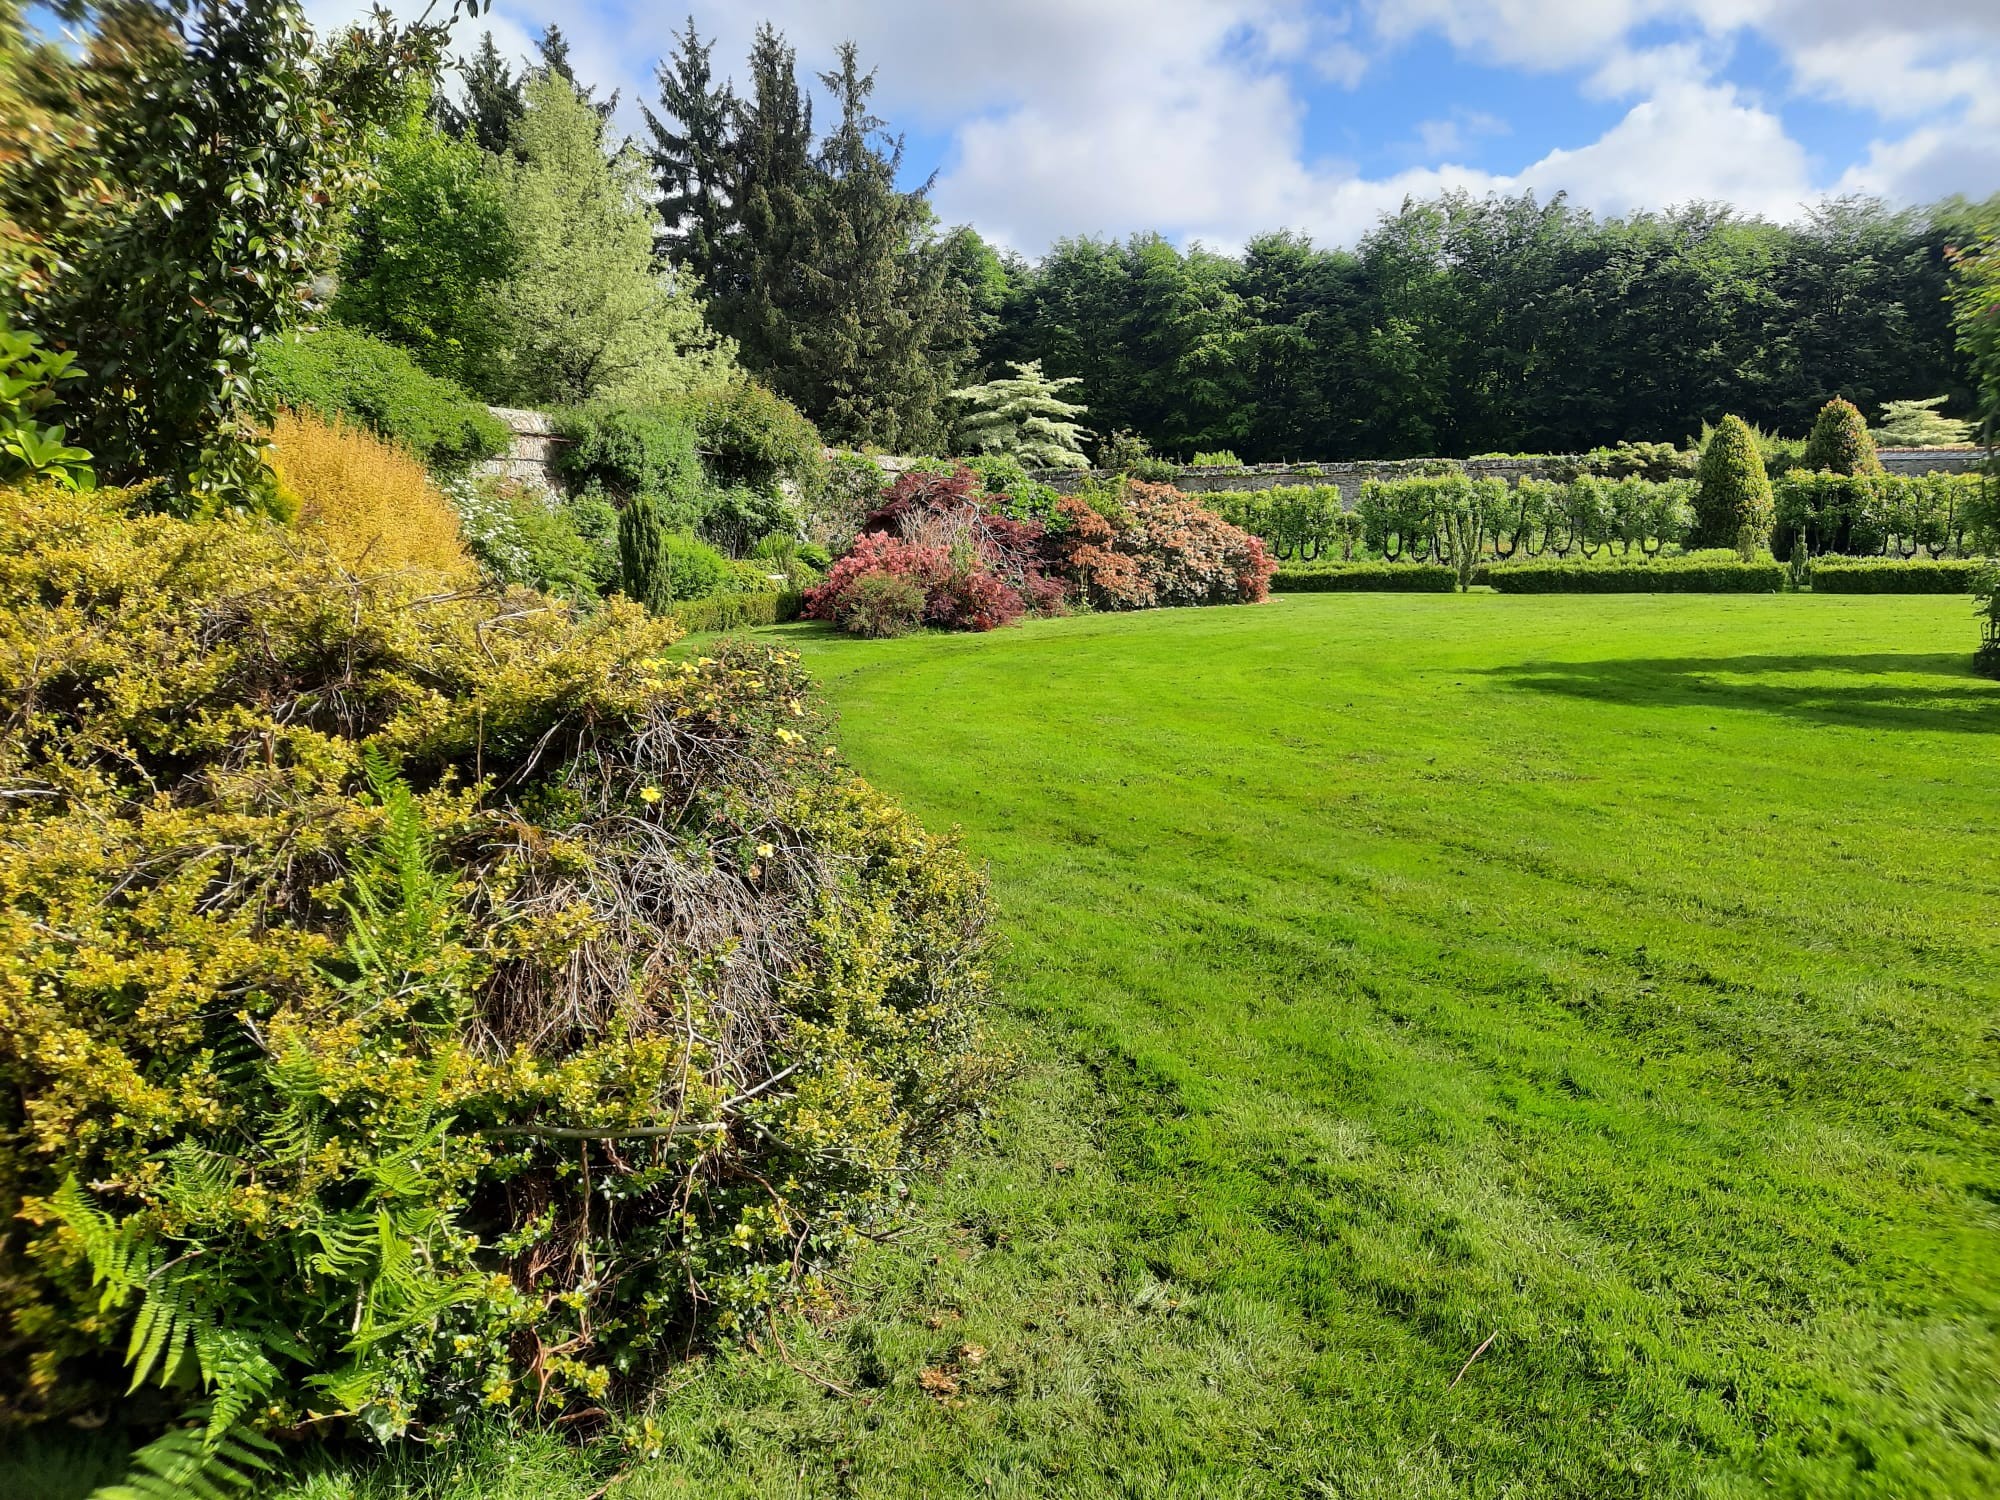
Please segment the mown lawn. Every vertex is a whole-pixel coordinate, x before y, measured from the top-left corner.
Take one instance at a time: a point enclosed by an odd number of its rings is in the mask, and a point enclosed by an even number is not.
[[[864,643],[784,628],[824,681],[855,763],[989,862],[1005,931],[1003,1027],[1025,1058],[980,1147],[918,1196],[926,1227],[858,1263],[846,1318],[698,1365],[660,1406],[657,1459],[474,1443],[413,1468],[320,1474],[293,1494],[584,1497],[622,1468],[613,1496],[1983,1496],[2000,1490],[2000,686],[1970,677],[1971,612],[1960,598],[1328,596],[1236,609],[1047,621],[989,635]]]

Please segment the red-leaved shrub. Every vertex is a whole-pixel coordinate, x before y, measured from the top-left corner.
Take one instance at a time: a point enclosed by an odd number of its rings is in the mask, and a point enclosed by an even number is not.
[[[886,578],[905,580],[922,598],[922,622],[941,629],[985,631],[1012,622],[1027,608],[1021,594],[985,567],[975,551],[969,559],[955,559],[948,548],[916,542],[879,532],[860,535],[852,551],[834,564],[824,583],[804,595],[804,613],[810,618],[826,620],[858,634],[882,634],[877,618],[886,597],[874,581]]]
[[[1133,481],[1128,484],[1123,498],[1130,524],[1118,538],[1119,548],[1137,557],[1142,578],[1152,588],[1153,602],[1161,606],[1259,602],[1268,596],[1269,579],[1278,567],[1259,538],[1223,520],[1171,486]]]
[[[907,615],[912,594],[921,591],[923,622],[943,629],[988,630],[1012,622],[1026,612],[1059,613],[1073,596],[1106,610],[1264,600],[1275,564],[1260,539],[1222,520],[1173,487],[1132,482],[1124,492],[1122,517],[1115,523],[1075,497],[1059,500],[1057,528],[1003,516],[969,468],[950,473],[912,472],[900,476],[865,520],[852,552],[835,563],[824,584],[805,595],[805,614],[865,635],[893,631]],[[885,588],[884,578],[903,580],[907,588]]]
[[[1068,526],[1058,543],[1061,567],[1098,609],[1119,610],[1175,605],[1257,602],[1267,597],[1269,581],[1277,566],[1260,539],[1224,521],[1172,486],[1130,481],[1123,494],[1124,524],[1115,524],[1079,499],[1065,498],[1058,507]]]
[[[1081,499],[1065,496],[1057,502],[1058,513],[1068,524],[1057,542],[1060,572],[1071,579],[1091,606],[1101,610],[1126,610],[1143,608],[1153,603],[1150,590],[1143,582],[1136,559],[1116,548],[1117,534],[1112,523]]]

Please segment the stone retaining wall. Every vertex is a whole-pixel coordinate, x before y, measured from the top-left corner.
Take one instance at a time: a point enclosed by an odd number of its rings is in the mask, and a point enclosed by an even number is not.
[[[557,449],[570,441],[555,435],[549,414],[533,410],[490,406],[489,410],[508,427],[511,437],[507,456],[484,461],[474,467],[474,475],[502,477],[558,494],[562,487],[554,463]]]

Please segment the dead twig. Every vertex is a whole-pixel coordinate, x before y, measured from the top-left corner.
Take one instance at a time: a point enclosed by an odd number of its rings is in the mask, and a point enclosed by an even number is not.
[[[1497,1339],[1499,1330],[1495,1329],[1473,1352],[1462,1367],[1448,1389],[1455,1389],[1462,1380],[1473,1364]]]

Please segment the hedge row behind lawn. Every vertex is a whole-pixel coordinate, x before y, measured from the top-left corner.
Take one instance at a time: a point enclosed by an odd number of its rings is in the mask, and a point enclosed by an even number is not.
[[[775,591],[766,593],[720,594],[674,604],[667,613],[690,635],[787,622],[798,618],[801,610],[801,595],[795,591]]]
[[[1388,591],[1449,592],[1457,587],[1453,569],[1437,564],[1391,563],[1387,562],[1283,567],[1272,577],[1270,586],[1273,592]]]
[[[1780,593],[1786,581],[1786,567],[1773,560],[1746,562],[1736,558],[1689,557],[1638,562],[1597,563],[1566,561],[1530,561],[1485,567],[1475,578],[1503,593],[1613,593],[1636,592]]]
[[[1991,563],[1980,559],[1869,559],[1823,558],[1812,562],[1811,585],[1814,592],[1839,593],[1932,593],[1951,594],[1972,592],[1974,577]]]

